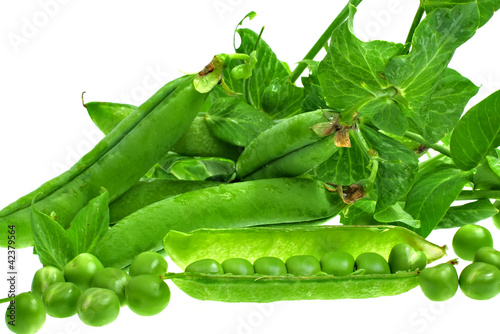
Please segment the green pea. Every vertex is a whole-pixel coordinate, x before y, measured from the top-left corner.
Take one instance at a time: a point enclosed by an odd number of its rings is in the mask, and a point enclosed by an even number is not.
[[[356,259],[355,263],[358,270],[363,269],[365,270],[364,274],[390,274],[391,272],[388,262],[386,261],[384,257],[377,253],[367,252],[368,253],[363,253],[359,255]]]
[[[355,262],[353,257],[351,254],[344,252],[336,252],[329,252],[322,256],[321,261],[321,265],[322,271],[335,276],[344,276],[353,273],[354,269]]]
[[[66,281],[74,283],[79,287],[82,292],[86,290],[91,287],[91,284],[95,274],[104,268],[98,258],[91,254],[87,253],[81,253],[68,263],[64,266],[63,273]]]
[[[465,267],[460,276],[459,283],[462,291],[467,297],[478,300],[486,300],[495,297],[500,291],[500,270],[495,266],[487,263],[479,262],[475,262]]]
[[[158,314],[166,308],[170,300],[170,291],[168,286],[162,279],[157,276],[151,275],[140,275],[132,278],[126,287],[125,293],[128,307],[135,313],[142,316],[150,316]]]
[[[321,267],[319,262],[314,256],[306,255],[296,255],[291,257],[286,260],[286,267],[289,274],[296,276],[309,276],[314,275],[321,271]]]
[[[51,266],[45,266],[37,271],[34,276],[31,287],[31,292],[41,298],[44,291],[51,285],[57,282],[64,282],[65,280],[62,271],[58,268]]]
[[[161,276],[165,274],[168,268],[168,264],[163,256],[155,252],[143,252],[136,256],[136,257],[132,262],[129,271],[130,276],[136,276],[144,274],[151,274]]]
[[[483,247],[493,247],[493,240],[490,232],[485,228],[481,226],[473,224],[469,224],[461,227],[458,230],[454,235],[452,243],[453,249],[456,255],[461,258],[468,261],[472,261],[477,250]]]
[[[221,263],[224,273],[230,273],[234,275],[252,275],[255,273],[253,265],[248,260],[240,258],[231,258],[233,259],[228,259],[224,261]]]
[[[87,325],[95,327],[100,327],[112,323],[118,317],[120,310],[120,303],[118,298],[114,292],[108,289],[98,288],[90,288],[83,292],[78,300],[77,312],[80,319],[83,322]]]
[[[420,287],[425,296],[432,301],[445,301],[453,297],[458,289],[458,275],[454,266],[449,263],[444,263],[433,267],[424,269],[420,274]]]
[[[48,314],[53,317],[62,318],[71,317],[77,313],[77,303],[82,291],[73,283],[69,282],[58,282],[48,287],[43,294],[42,298]]]
[[[113,268],[105,268],[97,273],[93,278],[91,286],[95,287],[108,289],[114,292],[117,296],[120,302],[120,306],[122,307],[126,305],[125,290],[126,285],[130,281],[131,277],[125,272],[117,268]]]
[[[287,269],[285,263],[281,259],[274,257],[262,257],[254,261],[254,265],[255,273],[263,275],[274,276],[283,276],[287,274]]]
[[[414,271],[417,269],[423,270],[427,263],[427,258],[425,253],[416,250],[408,244],[404,243],[401,243],[394,246],[391,251],[388,262],[392,273],[395,273],[401,271],[406,272],[410,271]]]
[[[496,250],[491,247],[482,247],[475,253],[474,257],[473,262],[481,262],[490,264],[495,266],[500,269],[500,252]]]
[[[224,274],[224,271],[220,263],[212,259],[203,259],[192,263],[185,268],[185,272],[189,272],[209,274]]]
[[[44,325],[46,318],[46,312],[45,307],[40,297],[30,292],[26,292],[18,295],[10,302],[5,315],[6,324],[9,330],[15,333],[22,334],[30,334],[38,332]]]

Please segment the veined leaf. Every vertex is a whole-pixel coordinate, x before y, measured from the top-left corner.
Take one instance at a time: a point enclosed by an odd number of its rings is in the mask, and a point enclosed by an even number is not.
[[[80,210],[70,223],[70,226],[67,231],[67,234],[74,246],[76,254],[85,253],[90,253],[95,247],[103,235],[108,231],[110,219],[109,216],[109,193],[105,189],[100,195],[90,201],[85,207]]]
[[[375,225],[379,224],[373,217],[374,212],[376,204],[375,200],[368,198],[364,198],[357,201],[351,205],[345,210],[340,213],[340,223],[343,225]]]
[[[302,101],[304,97],[304,88],[298,87],[287,78],[275,78],[265,89],[262,96],[261,105],[262,110],[268,114],[271,119],[281,119],[293,116],[302,112],[301,107]]]
[[[181,180],[193,180],[206,181],[204,180],[227,182],[231,180],[236,170],[234,161],[228,159],[218,158],[199,158],[195,159],[190,159],[180,160],[173,163],[170,169],[171,173]]]
[[[500,9],[500,0],[478,0],[474,1],[468,0],[427,0],[422,2],[421,6],[422,5],[427,13],[439,8],[451,8],[457,5],[473,2],[477,3],[479,10],[479,16],[480,18],[479,23],[479,27],[483,26],[483,25],[489,21],[489,20],[498,9]]]
[[[62,226],[49,216],[37,210],[32,203],[31,223],[36,253],[37,253],[42,264],[58,267],[62,270],[67,263],[76,256],[76,254],[72,243],[66,231]]]
[[[462,190],[464,186],[470,182],[471,173],[452,168],[445,168],[419,179],[408,194],[406,200],[405,210],[413,217],[421,222],[421,227],[413,229],[416,233],[426,238],[441,220],[448,210],[450,206],[456,199]]]
[[[248,104],[244,101],[235,97],[224,97],[218,99],[212,104],[205,117],[207,124],[214,136],[224,141],[237,146],[246,146],[256,137],[265,130],[275,125],[268,116],[254,107]]]
[[[495,92],[468,110],[464,116],[462,117],[453,131],[450,144],[451,157],[456,165],[463,170],[469,170],[477,166],[486,156],[490,150],[500,146],[500,90]]]
[[[396,102],[387,97],[381,98],[368,102],[362,109],[362,115],[369,117],[372,123],[378,128],[389,133],[400,136],[404,135],[408,127],[408,123]]]
[[[488,199],[482,199],[459,206],[452,206],[436,227],[436,229],[453,228],[460,227],[469,224],[473,224],[485,219],[489,218],[499,212]]]
[[[420,221],[416,220],[402,208],[400,204],[396,203],[385,210],[374,215],[374,218],[378,221],[384,223],[390,223],[399,222],[411,227],[416,228],[420,228]]]
[[[438,9],[429,13],[416,29],[412,41],[412,51],[407,55],[394,57],[387,64],[385,68],[385,75],[388,80],[398,91],[399,96],[407,102],[401,104],[404,108],[405,113],[418,127],[424,127],[429,119],[427,108],[429,98],[434,91],[456,49],[472,37],[477,29],[479,20],[479,13],[476,3],[463,4],[450,9]]]
[[[304,87],[304,98],[301,105],[302,112],[306,112],[315,110],[320,109],[329,109],[324,99],[322,87],[315,83],[312,77],[302,77],[302,83]]]

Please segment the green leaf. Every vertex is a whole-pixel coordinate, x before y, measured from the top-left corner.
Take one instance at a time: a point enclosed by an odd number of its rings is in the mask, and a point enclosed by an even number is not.
[[[301,106],[304,95],[304,88],[298,87],[287,78],[276,78],[267,86],[262,95],[261,108],[273,119],[281,119],[293,116],[302,112]]]
[[[408,127],[408,123],[405,117],[402,113],[397,103],[389,98],[380,98],[367,103],[362,110],[362,115],[370,118],[371,122],[378,128],[389,133],[400,136],[404,135]]]
[[[271,119],[266,115],[240,99],[233,97],[226,97],[215,100],[209,110],[205,118],[211,132],[219,139],[237,146],[246,146],[261,133],[274,125]]]
[[[376,212],[382,212],[392,205],[396,204],[398,200],[409,192],[413,184],[418,168],[418,159],[415,153],[399,142],[375,130],[368,126],[362,126],[360,130],[369,147],[375,150],[378,154],[379,164],[378,171],[375,182],[378,196]]]
[[[376,201],[370,198],[364,198],[357,201],[351,205],[345,210],[340,213],[340,223],[343,225],[376,225],[381,224],[373,218],[374,210],[375,212]]]
[[[304,98],[301,104],[302,112],[306,112],[315,110],[320,109],[329,109],[324,99],[322,87],[314,83],[314,80],[310,77],[302,77],[302,83],[304,87]]]
[[[402,208],[400,204],[396,203],[385,210],[374,215],[374,218],[378,221],[384,223],[390,223],[399,222],[403,224],[414,228],[418,228],[421,226],[420,221],[416,220]]]
[[[477,169],[474,175],[473,181],[475,189],[488,190],[492,189],[496,190],[500,189],[500,159],[496,156],[492,156],[488,155],[485,160],[483,160],[481,164]]]
[[[459,206],[452,206],[436,227],[436,229],[454,228],[463,226],[469,224],[473,224],[485,219],[489,218],[499,212],[488,199],[482,199]]]
[[[190,159],[180,160],[173,163],[170,169],[171,173],[181,180],[219,181],[224,182],[229,182],[234,177],[235,169],[235,163],[231,160],[220,158],[199,158],[197,159]]]
[[[321,181],[338,185],[350,185],[369,177],[370,172],[367,168],[370,161],[369,158],[358,141],[358,138],[350,131],[351,148],[342,147],[327,160],[308,173],[310,175],[314,178]]]
[[[365,103],[375,99],[379,96],[383,97],[392,94],[394,90],[385,91],[390,86],[383,74],[387,61],[402,51],[404,45],[383,41],[362,42],[353,34],[353,17],[356,11],[355,7],[351,6],[348,21],[339,26],[333,33],[328,53],[319,66],[318,77],[328,105],[333,108],[348,109],[359,106],[358,110],[362,115],[362,107]]]
[[[103,191],[100,195],[89,201],[87,205],[78,212],[71,222],[67,232],[67,234],[74,246],[76,254],[89,253],[93,250],[103,235],[108,231],[110,219],[109,216],[109,193],[104,188]]]
[[[72,259],[76,256],[76,254],[72,243],[66,231],[62,226],[49,216],[39,211],[35,207],[33,202],[32,204],[31,221],[31,227],[33,235],[35,248],[40,260],[43,265],[48,265],[57,267],[61,269]]]
[[[456,199],[462,190],[464,186],[470,182],[469,178],[471,173],[452,168],[444,168],[419,179],[408,194],[406,200],[405,211],[409,213],[415,219],[421,221],[421,227],[413,230],[424,238],[428,236],[445,215],[451,205]]]
[[[489,21],[489,20],[498,9],[500,9],[500,0],[479,0],[475,1],[467,0],[428,0],[421,3],[427,13],[439,8],[451,8],[457,5],[466,3],[475,2],[477,3],[479,10],[479,27],[483,26],[483,25]]]
[[[414,123],[421,127],[425,126],[428,119],[428,112],[426,106],[429,102],[429,98],[435,89],[441,78],[456,49],[474,35],[478,25],[479,16],[478,9],[475,3],[456,6],[452,9],[438,9],[429,13],[416,29],[412,41],[412,50],[408,55],[398,56],[391,59],[385,68],[385,75],[389,82],[397,89],[406,115],[411,118]]]
[[[442,79],[438,83],[436,88],[430,98],[427,110],[429,118],[425,121],[425,125],[419,126],[412,122],[410,127],[413,131],[418,133],[429,142],[434,143],[438,141],[453,130],[462,114],[467,103],[478,91],[479,87],[475,86],[470,80],[461,75],[453,69],[448,68],[444,71]]]
[[[496,147],[500,146],[500,90],[495,92],[471,108],[467,112],[459,121],[452,134],[450,145],[451,156],[456,165],[463,170],[469,170],[475,167],[485,158],[489,151]]]

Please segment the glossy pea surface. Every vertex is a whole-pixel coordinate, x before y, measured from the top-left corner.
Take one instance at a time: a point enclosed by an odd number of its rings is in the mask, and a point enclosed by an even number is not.
[[[474,257],[473,262],[482,262],[490,264],[496,266],[499,270],[500,268],[500,252],[491,247],[482,247],[475,253]]]
[[[130,276],[136,276],[144,274],[151,274],[160,276],[165,274],[168,268],[168,264],[163,256],[155,252],[143,252],[136,256],[132,262],[129,271]]]
[[[122,270],[115,268],[109,267],[111,268],[105,268],[97,273],[93,278],[91,286],[95,287],[108,289],[114,292],[117,296],[120,302],[120,306],[126,305],[125,290],[126,285],[130,281],[131,277],[127,273]]]
[[[11,331],[18,334],[30,334],[38,332],[44,325],[46,318],[46,311],[42,299],[31,292],[25,292],[17,295],[7,308],[5,316],[5,321],[8,328]]]
[[[485,228],[481,226],[473,224],[469,224],[461,227],[458,229],[453,238],[452,244],[454,252],[461,258],[468,261],[472,261],[476,252],[482,247],[493,247],[493,241],[491,233]]]
[[[367,253],[363,253],[359,255],[356,259],[355,263],[358,270],[363,269],[365,274],[390,274],[391,270],[388,263],[383,256],[377,253],[368,252]]]
[[[413,271],[417,269],[423,270],[427,263],[427,258],[425,253],[416,250],[411,246],[405,243],[401,243],[394,246],[391,251],[388,262],[392,273],[395,273],[401,271],[405,272],[409,271]]]
[[[454,266],[449,263],[444,263],[433,267],[424,269],[420,274],[420,287],[425,296],[432,301],[445,301],[453,297],[458,289],[458,275]]]
[[[344,276],[353,273],[354,269],[355,261],[352,255],[348,253],[344,252],[329,252],[322,256],[320,263],[322,270],[328,274],[336,276]]]
[[[51,285],[58,282],[64,282],[65,280],[62,271],[58,268],[51,266],[46,266],[36,271],[32,281],[31,292],[41,298],[44,291]]]
[[[221,263],[224,273],[229,273],[235,275],[252,275],[255,273],[254,268],[251,262],[245,259],[239,258],[231,258],[233,259],[228,259],[224,261]]]
[[[212,259],[204,259],[193,262],[185,268],[185,272],[191,272],[209,274],[224,274],[224,271],[220,263]]]
[[[170,290],[167,284],[162,279],[157,276],[151,275],[140,275],[132,278],[126,288],[126,298],[129,309],[135,313],[142,316],[150,316],[158,314],[166,308],[170,300]]]
[[[500,291],[500,271],[496,266],[481,262],[475,262],[467,266],[462,272],[461,271],[459,282],[462,292],[469,298],[479,300],[486,300],[495,297]]]
[[[68,263],[65,266],[63,270],[64,277],[66,281],[74,283],[79,287],[82,292],[91,287],[91,284],[95,274],[104,268],[101,262],[94,255],[87,253],[83,253],[78,255]]]
[[[306,255],[296,255],[291,257],[286,260],[286,267],[289,274],[296,276],[309,276],[314,275],[321,271],[320,263],[314,256]]]
[[[47,312],[50,316],[58,318],[64,318],[72,316],[77,313],[77,303],[81,293],[80,289],[73,283],[69,282],[59,282],[54,284],[53,284],[46,289],[42,297]]]
[[[255,273],[263,275],[274,276],[283,276],[287,274],[287,269],[285,263],[281,259],[274,257],[262,257],[255,260],[253,266],[254,264]]]
[[[118,317],[120,309],[120,303],[118,298],[113,291],[107,289],[97,288],[90,288],[83,292],[78,301],[78,305],[77,310],[80,320],[89,326],[98,327],[104,326],[113,322]]]

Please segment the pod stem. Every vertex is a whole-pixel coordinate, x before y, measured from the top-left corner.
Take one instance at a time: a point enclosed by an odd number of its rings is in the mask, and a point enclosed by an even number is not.
[[[425,146],[433,149],[436,151],[441,153],[446,156],[451,157],[451,155],[450,151],[447,147],[434,143],[430,143],[422,137],[421,136],[411,132],[406,132],[404,136],[405,137],[412,140],[417,142]]]
[[[456,200],[468,200],[487,199],[493,199],[500,200],[500,190],[463,190],[459,195]]]
[[[407,54],[409,53],[413,36],[416,29],[422,19],[423,15],[425,11],[423,6],[420,4],[418,8],[413,21],[410,29],[406,39],[405,46],[402,52],[401,53],[402,55]]]
[[[6,298],[0,299],[0,304],[9,302],[13,300],[15,298],[13,297],[8,297]]]

